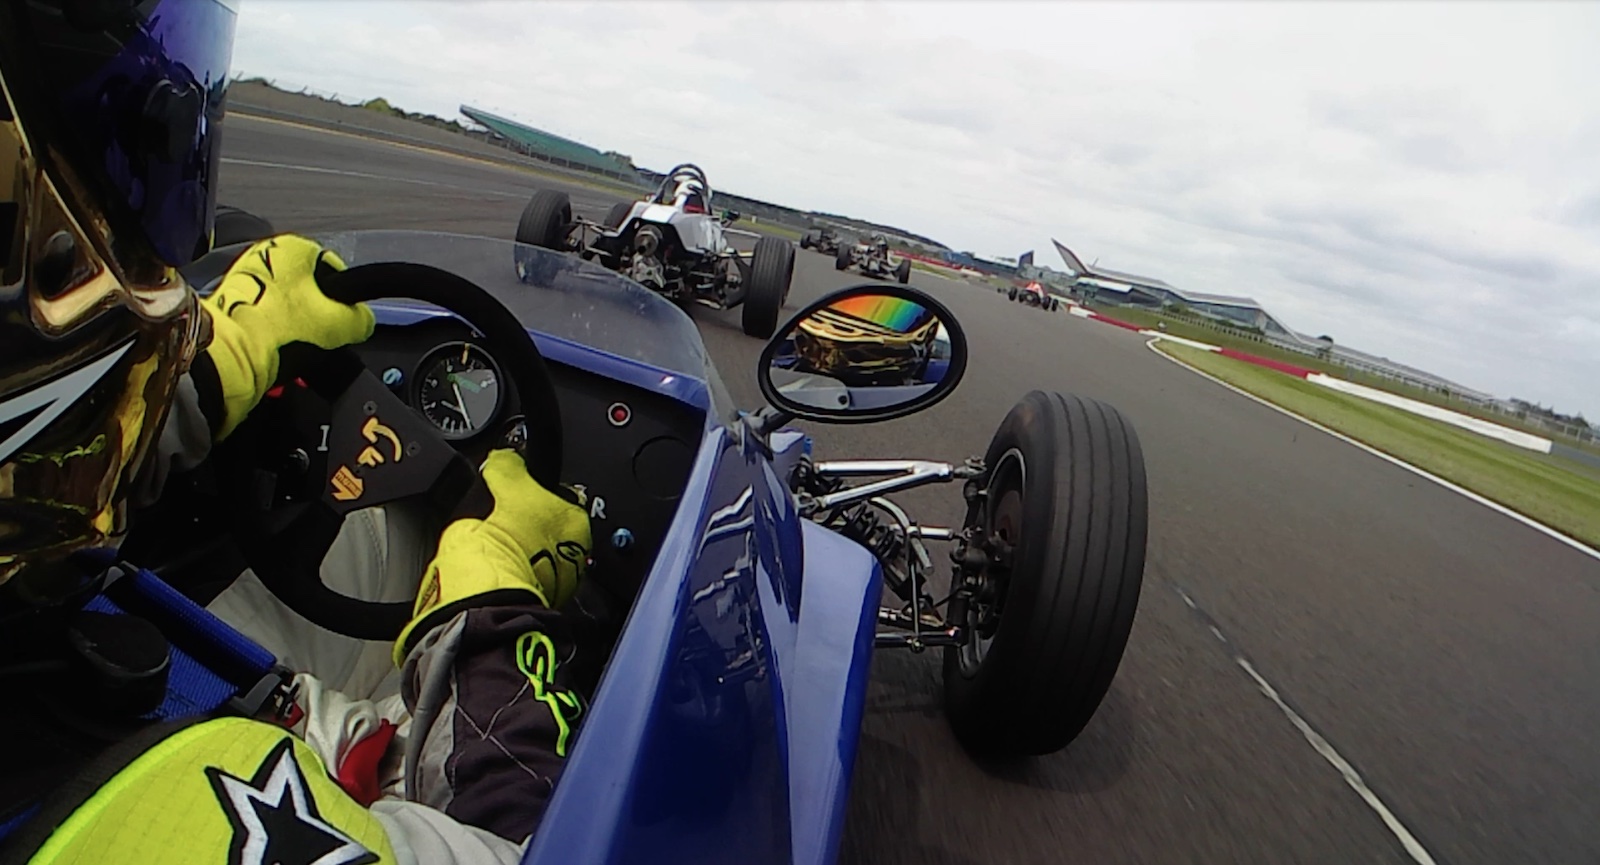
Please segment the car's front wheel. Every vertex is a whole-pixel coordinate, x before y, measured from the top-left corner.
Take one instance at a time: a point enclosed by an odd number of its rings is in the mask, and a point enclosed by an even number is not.
[[[908,259],[902,259],[895,269],[894,274],[897,281],[901,284],[908,284],[911,270],[911,261]]]
[[[1144,572],[1147,515],[1145,471],[1139,442],[1130,424],[1111,406],[1086,398],[1035,391],[1024,397],[1002,421],[986,453],[987,476],[982,495],[970,505],[965,524],[985,537],[984,589],[968,603],[961,624],[970,634],[965,644],[946,649],[943,672],[946,715],[957,737],[974,753],[1014,756],[1047,754],[1065,747],[1084,729],[1110,687],[1131,630]]]
[[[614,230],[620,227],[632,211],[633,206],[632,202],[616,202],[608,211],[603,224],[608,228]]]
[[[782,306],[787,297],[793,273],[795,251],[791,244],[779,238],[767,236],[759,239],[755,245],[742,308],[742,329],[747,335],[763,339],[770,338],[776,329]]]
[[[837,251],[835,257],[835,267],[837,271],[842,271],[848,268],[852,262],[852,257],[850,248],[842,245]]]
[[[557,190],[540,189],[536,191],[524,210],[519,221],[515,237],[517,243],[560,251],[569,251],[568,238],[572,222],[572,209],[568,194]]]

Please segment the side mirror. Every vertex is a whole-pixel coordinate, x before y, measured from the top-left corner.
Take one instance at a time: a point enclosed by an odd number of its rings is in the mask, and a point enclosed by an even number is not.
[[[732,210],[724,210],[721,216],[720,221],[725,225],[730,225],[737,221],[741,215],[739,212]]]
[[[951,393],[964,375],[968,353],[965,335],[948,309],[923,292],[903,286],[878,283],[858,286],[832,293],[803,309],[767,344],[759,360],[759,386],[770,404],[801,419],[843,423],[875,422],[908,415],[936,404]]]

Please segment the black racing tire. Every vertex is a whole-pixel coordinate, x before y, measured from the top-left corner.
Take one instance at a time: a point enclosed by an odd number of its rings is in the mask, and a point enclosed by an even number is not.
[[[897,281],[901,284],[908,284],[911,270],[911,261],[908,259],[902,259],[900,263],[895,267],[894,275]]]
[[[946,648],[944,660],[945,711],[955,735],[973,753],[1007,757],[1048,754],[1066,746],[1084,729],[1110,687],[1131,631],[1141,587],[1146,548],[1147,516],[1146,476],[1140,445],[1132,426],[1114,407],[1086,398],[1034,390],[1013,407],[996,431],[986,454],[988,494],[970,506],[966,521],[1004,538],[1012,548],[1011,568],[1002,576],[994,616],[985,621],[976,607],[970,607],[963,626],[974,634],[968,645]]]
[[[555,190],[541,189],[536,191],[524,210],[519,221],[515,237],[517,243],[560,251],[572,251],[567,241],[573,219],[570,199],[567,193]]]
[[[776,330],[781,309],[787,297],[793,274],[795,251],[791,244],[779,238],[768,236],[759,239],[755,245],[742,310],[741,324],[745,335],[768,340]]]
[[[799,244],[801,249],[810,249],[818,247],[818,242],[820,238],[820,232],[813,230],[805,232],[800,239]]]
[[[1018,293],[1015,287],[1007,288],[1007,295],[1009,300],[1016,301],[1018,298]]]
[[[619,228],[632,210],[633,202],[617,202],[608,211],[603,223],[608,228],[613,230]]]
[[[837,271],[843,271],[850,267],[852,263],[851,247],[842,242],[841,243],[835,254],[835,267]]]
[[[212,245],[213,249],[243,243],[251,243],[274,236],[278,233],[270,221],[241,209],[226,205],[217,205],[213,229]]]

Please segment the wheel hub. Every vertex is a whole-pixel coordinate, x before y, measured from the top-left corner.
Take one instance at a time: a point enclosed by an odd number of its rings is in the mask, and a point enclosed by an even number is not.
[[[969,673],[975,672],[986,656],[999,626],[1016,549],[1021,541],[1026,484],[1026,468],[1021,452],[1014,449],[1003,454],[991,470],[981,498],[982,502],[975,542],[982,554],[983,563],[976,575],[976,583],[967,606],[966,625],[972,637],[958,650],[962,668]]]

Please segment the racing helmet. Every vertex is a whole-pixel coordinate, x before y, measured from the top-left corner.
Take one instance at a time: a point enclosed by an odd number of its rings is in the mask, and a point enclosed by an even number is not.
[[[219,132],[235,19],[234,0],[0,0],[0,472],[0,622],[81,596],[96,583],[93,551],[113,549],[125,531],[125,510],[135,476],[151,452],[181,375],[208,334],[193,292],[175,269],[209,249],[218,163]]]
[[[682,203],[682,208],[685,213],[709,213],[709,207],[708,196],[704,184],[696,177],[687,177],[680,181],[675,192],[674,201]]]

